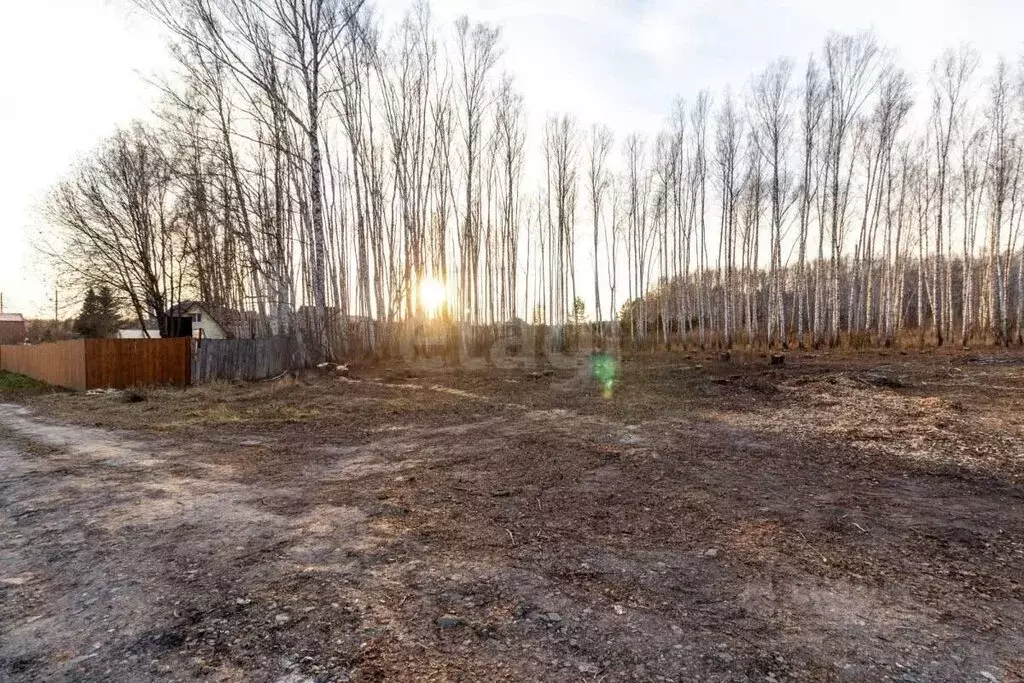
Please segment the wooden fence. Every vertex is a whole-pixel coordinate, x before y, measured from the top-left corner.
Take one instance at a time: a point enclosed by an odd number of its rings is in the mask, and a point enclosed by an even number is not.
[[[25,375],[53,385],[79,390],[161,385],[186,386],[191,383],[190,342],[188,338],[127,340],[107,339],[76,340],[28,346],[0,346],[0,369]]]
[[[278,376],[293,367],[292,346],[287,336],[261,339],[233,339],[221,340],[205,339],[193,341],[192,356],[192,380],[196,384],[220,379],[257,380]]]
[[[49,384],[73,389],[84,390],[88,388],[86,368],[86,339],[35,345],[10,345],[0,346],[0,369],[24,375]]]
[[[190,367],[190,340],[186,338],[170,338],[166,339],[146,339],[130,340],[108,339],[86,340],[86,375],[89,388],[172,385],[177,386],[188,386],[191,382]]]

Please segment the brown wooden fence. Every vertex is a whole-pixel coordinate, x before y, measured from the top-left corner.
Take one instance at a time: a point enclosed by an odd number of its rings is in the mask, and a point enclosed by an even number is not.
[[[166,339],[139,339],[135,340],[99,339],[86,341],[86,375],[89,388],[171,385],[176,386],[188,386],[191,382],[190,346],[191,340],[187,338],[170,338]]]
[[[67,341],[27,346],[0,346],[0,369],[26,375],[50,384],[78,390],[163,385],[187,386],[191,383],[190,338],[125,340],[105,339]]]
[[[49,384],[74,389],[83,390],[88,389],[86,371],[86,340],[69,341],[36,345],[0,346],[0,369],[25,375]]]

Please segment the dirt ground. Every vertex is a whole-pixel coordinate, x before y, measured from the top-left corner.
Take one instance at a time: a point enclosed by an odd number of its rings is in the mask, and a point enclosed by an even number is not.
[[[532,365],[452,370],[424,367],[354,372],[351,379],[327,377],[149,392],[132,403],[119,394],[79,395],[16,388],[0,394],[0,675],[3,681],[730,681],[1024,681],[1024,357],[988,351],[908,354],[892,351],[840,356],[790,353],[782,369],[755,355],[726,363],[695,355],[622,362],[610,397],[591,377],[587,359],[538,373]]]

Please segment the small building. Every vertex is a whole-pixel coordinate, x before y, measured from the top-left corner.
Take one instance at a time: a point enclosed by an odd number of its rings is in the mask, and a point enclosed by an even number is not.
[[[28,333],[27,322],[21,314],[13,313],[0,313],[0,344],[21,344],[25,343]]]
[[[193,338],[224,339],[228,338],[227,330],[209,310],[205,305],[196,301],[183,301],[170,308],[168,312],[169,316],[192,318],[192,334]]]
[[[239,311],[228,308],[214,308],[197,301],[184,301],[168,308],[169,323],[176,325],[185,318],[186,325],[190,324],[192,337],[210,339],[245,339],[269,337],[269,327],[266,320],[254,311]],[[161,338],[160,330],[156,320],[151,317],[145,322],[145,329],[136,321],[122,326],[118,331],[117,337],[122,339]]]

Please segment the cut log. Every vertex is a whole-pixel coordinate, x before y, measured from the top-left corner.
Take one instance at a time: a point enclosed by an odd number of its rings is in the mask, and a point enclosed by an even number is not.
[[[774,367],[779,366],[785,366],[785,354],[772,354],[770,357],[770,365]]]

